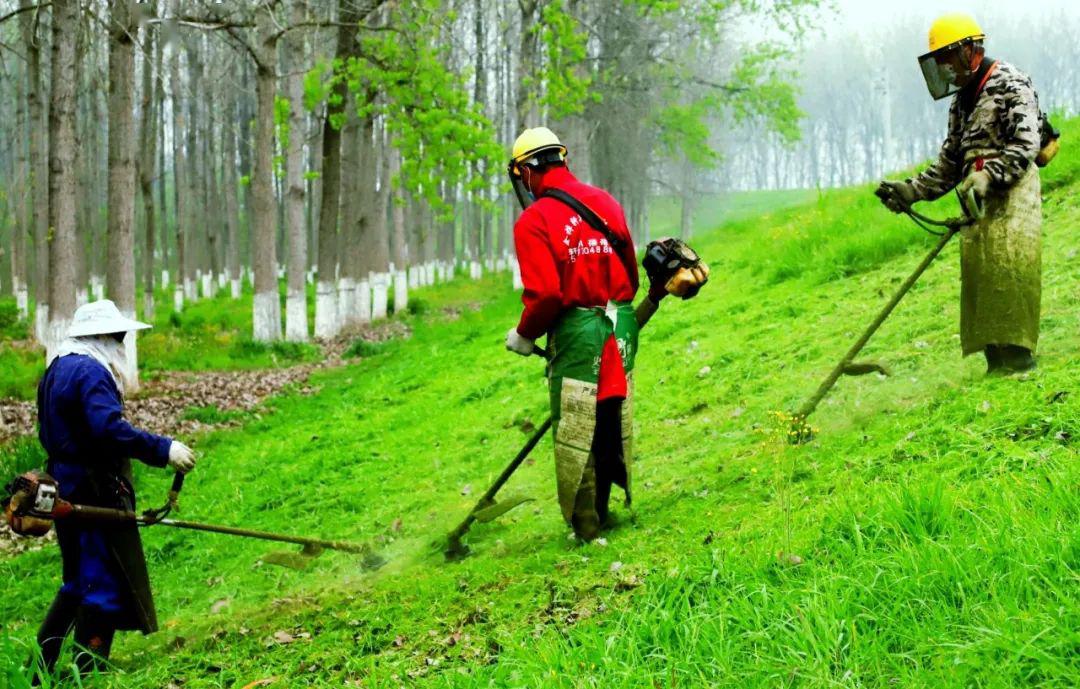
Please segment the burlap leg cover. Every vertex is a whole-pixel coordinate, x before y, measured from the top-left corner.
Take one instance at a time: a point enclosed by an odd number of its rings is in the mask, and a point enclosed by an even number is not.
[[[632,475],[633,453],[633,412],[634,386],[632,373],[627,373],[627,396],[621,406],[621,424],[623,459],[626,472],[625,499],[625,503],[628,508],[632,503]]]
[[[571,524],[578,493],[590,459],[590,450],[596,422],[595,412],[597,384],[563,377],[561,384],[558,413],[554,421],[554,441],[558,496],[561,509],[566,523]],[[591,485],[595,491],[595,478],[590,467]]]
[[[984,218],[961,232],[961,340],[964,356],[983,351],[987,345],[1017,345],[1035,352],[1039,333],[1041,290],[1041,201],[1038,168],[1032,165],[1026,174],[1007,191],[991,194],[985,201],[986,212]]]

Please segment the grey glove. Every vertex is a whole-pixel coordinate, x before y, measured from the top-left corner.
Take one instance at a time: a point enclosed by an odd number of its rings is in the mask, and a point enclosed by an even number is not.
[[[909,209],[919,198],[912,184],[907,181],[901,181],[883,180],[875,193],[886,207],[895,213],[900,213]]]
[[[171,444],[169,449],[168,466],[178,472],[185,474],[194,469],[196,462],[196,456],[194,452],[184,444],[174,440]]]
[[[966,195],[969,191],[974,192],[977,201],[982,204],[987,196],[991,187],[992,182],[992,178],[989,172],[985,170],[975,171],[968,175],[960,184],[957,189],[961,195]]]

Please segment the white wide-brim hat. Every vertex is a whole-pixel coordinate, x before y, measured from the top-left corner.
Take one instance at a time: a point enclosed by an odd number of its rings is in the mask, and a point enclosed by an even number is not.
[[[123,316],[112,300],[105,299],[85,304],[77,309],[66,335],[71,338],[127,332],[148,329],[153,326]]]

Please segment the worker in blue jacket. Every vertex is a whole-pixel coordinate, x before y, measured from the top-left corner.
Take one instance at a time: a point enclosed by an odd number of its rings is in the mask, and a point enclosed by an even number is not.
[[[111,300],[100,300],[78,308],[65,340],[61,343],[38,388],[39,439],[48,456],[47,472],[58,481],[60,496],[73,503],[135,511],[130,459],[138,459],[148,465],[186,473],[195,467],[195,455],[185,444],[133,428],[123,417],[124,380],[128,365],[123,343],[126,333],[151,327],[123,316]],[[51,675],[66,636],[74,629],[76,665],[83,674],[101,666],[108,657],[116,630],[157,631],[157,621],[138,528],[133,524],[97,523],[58,520],[56,527],[63,565],[63,583],[37,635],[43,673]]]

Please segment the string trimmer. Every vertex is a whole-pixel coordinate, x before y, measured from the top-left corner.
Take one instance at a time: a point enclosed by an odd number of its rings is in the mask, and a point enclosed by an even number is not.
[[[54,521],[68,521],[135,524],[139,526],[162,526],[301,545],[301,556],[315,557],[325,550],[337,550],[363,555],[365,568],[376,568],[384,562],[369,545],[296,536],[168,518],[178,504],[179,495],[184,483],[184,474],[176,473],[166,502],[162,507],[138,513],[120,509],[70,503],[59,497],[58,484],[52,477],[43,472],[34,470],[20,475],[7,488],[11,496],[5,509],[6,519],[13,532],[23,536],[40,537],[48,533]],[[265,560],[292,567],[297,566],[278,553]]]
[[[666,239],[650,243],[643,260],[643,265],[651,281],[666,285],[668,291],[685,299],[692,298],[708,278],[708,268],[688,245],[677,239]],[[494,497],[525,460],[551,427],[552,421],[551,416],[541,424],[514,458],[501,473],[457,527],[448,534],[448,547],[444,554],[448,560],[458,560],[469,555],[469,547],[461,540],[473,524],[489,522],[531,499],[526,497],[514,496],[498,503]],[[642,300],[635,310],[635,319],[639,329],[644,328],[659,307],[649,298]],[[548,352],[537,346],[532,353],[548,360]]]
[[[857,356],[907,293],[957,232],[984,216],[984,210],[973,193],[969,192],[966,197],[959,195],[963,216],[938,221],[915,211],[907,204],[893,197],[899,204],[902,211],[924,230],[940,239],[886,304],[871,323],[819,386],[815,392],[792,417],[792,441],[799,443],[810,440],[813,434],[806,421],[842,375],[861,375],[874,372],[888,374],[887,370],[879,364],[868,362],[855,362]],[[891,193],[884,185],[874,192],[883,199]],[[943,231],[936,231],[927,226],[941,227]]]

